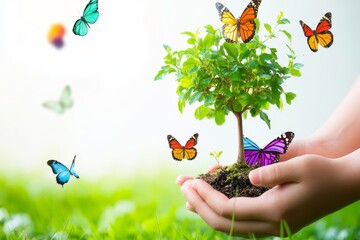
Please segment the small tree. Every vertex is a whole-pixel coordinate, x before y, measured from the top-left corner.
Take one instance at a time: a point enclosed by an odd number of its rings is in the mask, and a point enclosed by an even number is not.
[[[234,114],[237,120],[239,149],[237,162],[245,162],[244,151],[242,119],[249,114],[253,117],[259,116],[270,128],[270,119],[265,111],[269,109],[270,105],[275,105],[281,110],[283,106],[283,97],[285,97],[286,103],[290,104],[296,95],[283,89],[282,84],[292,76],[301,76],[300,69],[303,65],[295,62],[296,57],[294,50],[290,47],[291,39],[291,34],[280,27],[289,23],[288,19],[284,18],[282,11],[278,16],[274,27],[268,24],[263,24],[268,34],[262,42],[257,32],[253,39],[247,43],[228,43],[223,40],[221,32],[210,25],[205,26],[206,34],[202,37],[199,32],[183,32],[188,36],[187,43],[191,46],[185,50],[173,51],[169,46],[163,45],[167,53],[164,59],[165,64],[157,74],[155,80],[163,79],[166,75],[175,73],[179,84],[177,88],[178,100],[178,107],[181,113],[187,103],[192,104],[199,101],[200,105],[195,111],[195,118],[201,120],[205,118],[214,119],[219,126],[225,122],[225,118],[230,112]],[[288,40],[286,46],[289,52],[286,56],[288,60],[286,66],[282,66],[278,60],[278,49],[269,47],[265,43],[270,39],[275,38],[278,33],[284,34]],[[257,19],[257,26],[261,26]]]

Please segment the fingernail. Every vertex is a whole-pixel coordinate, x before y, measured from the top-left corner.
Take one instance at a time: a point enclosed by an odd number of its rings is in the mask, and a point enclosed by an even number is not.
[[[181,176],[178,176],[175,181],[175,182],[177,185],[181,185]]]
[[[252,170],[249,174],[249,178],[251,182],[253,185],[260,184],[261,182],[261,177],[260,170],[258,169],[254,170]]]
[[[192,185],[193,181],[192,179],[190,179],[186,180],[183,184],[183,186],[184,186],[188,187]]]

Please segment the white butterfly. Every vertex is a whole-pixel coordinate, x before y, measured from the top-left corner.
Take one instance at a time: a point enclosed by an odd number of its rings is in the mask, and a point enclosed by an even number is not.
[[[66,109],[68,109],[72,107],[74,103],[71,97],[71,90],[69,86],[65,86],[61,94],[59,101],[52,101],[52,100],[44,102],[42,105],[46,108],[54,111],[60,114],[64,113]]]

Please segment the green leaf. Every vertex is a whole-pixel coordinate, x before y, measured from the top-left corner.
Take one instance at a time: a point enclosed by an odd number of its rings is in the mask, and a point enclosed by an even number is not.
[[[235,59],[238,57],[238,51],[235,44],[226,42],[223,44],[228,55]]]
[[[179,100],[178,103],[178,108],[181,113],[182,113],[186,105],[186,101],[184,100]]]
[[[170,66],[168,65],[164,65],[166,66],[162,66],[160,70],[155,77],[154,80],[160,80],[164,79],[164,77],[168,74],[175,72],[176,72],[176,70]]]
[[[287,47],[290,51],[292,56],[293,55],[294,57],[295,53],[293,49],[292,49],[290,45],[286,44]]]
[[[193,58],[190,58],[188,59],[183,63],[182,68],[183,66],[183,71],[188,72],[195,67],[197,67],[200,63],[197,59]]]
[[[290,24],[290,20],[286,18],[283,18],[281,19],[277,22],[279,25],[284,24]]]
[[[236,81],[244,80],[244,78],[239,71],[238,71],[231,73],[229,77],[231,80]]]
[[[217,125],[222,125],[225,121],[225,113],[222,111],[216,111],[215,114],[215,121]]]
[[[236,101],[236,103],[235,101],[232,107],[233,111],[238,112],[242,112],[243,110],[243,106],[240,102]]]
[[[252,41],[256,41],[258,32],[259,32],[260,28],[261,27],[256,27],[255,32],[256,30],[256,33]],[[256,26],[260,26],[260,22],[259,18],[255,18],[257,19],[254,19]]]
[[[204,105],[206,106],[210,106],[214,104],[214,100],[215,98],[214,94],[210,93],[209,93],[205,96]]]
[[[260,60],[263,62],[265,62],[273,59],[273,55],[271,54],[266,53],[262,53],[260,56]]]
[[[272,28],[270,24],[266,23],[265,22],[264,26],[268,33],[271,34],[272,32]]]
[[[270,119],[269,119],[267,114],[265,112],[261,111],[260,112],[260,117],[267,125],[270,130],[271,128]]]
[[[169,45],[163,44],[163,47],[168,53],[171,52],[171,47]]]
[[[189,36],[188,41],[187,39],[187,43],[191,45],[195,45],[196,41],[196,34],[189,31],[184,32],[180,33],[188,36]]]
[[[280,19],[281,21],[281,19],[284,15],[284,14],[281,10],[279,14],[277,17],[277,23]]]
[[[193,86],[193,80],[191,78],[187,77],[183,77],[179,79],[178,79],[180,83],[179,84],[181,87],[188,88],[192,86]]]
[[[260,78],[267,80],[269,80],[273,77],[271,75],[267,74],[264,74],[260,75]]]
[[[193,104],[195,102],[199,101],[201,99],[202,95],[202,93],[200,92],[196,92],[195,94],[191,95],[191,97],[189,99],[189,104]]]
[[[214,35],[208,34],[205,36],[204,43],[204,45],[209,48],[214,45],[215,39]]]
[[[216,29],[211,25],[207,25],[203,28],[205,28],[207,33],[214,35],[216,34],[217,29]]]
[[[196,109],[194,115],[197,120],[202,120],[206,117],[207,117],[209,112],[209,108],[203,105],[202,105],[197,108]]]
[[[161,80],[166,76],[168,72],[167,73],[166,67],[169,67],[167,66],[163,66],[159,71],[155,77],[154,80]]]
[[[279,102],[277,105],[280,110],[284,109],[283,108],[283,102],[281,98],[280,97]]]
[[[302,68],[304,65],[300,63],[295,63],[293,66],[293,68],[298,69]]]
[[[301,76],[301,74],[300,70],[293,68],[291,68],[290,71],[290,73],[292,76],[299,77]]]
[[[280,32],[284,33],[291,43],[292,37],[292,36],[288,31],[284,30],[280,30]]]
[[[287,104],[289,104],[290,105],[295,98],[296,96],[296,94],[291,92],[289,92],[285,94]]]

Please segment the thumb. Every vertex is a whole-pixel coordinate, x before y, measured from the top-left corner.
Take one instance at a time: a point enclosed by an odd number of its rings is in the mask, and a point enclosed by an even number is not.
[[[297,180],[296,171],[292,166],[293,161],[287,161],[285,162],[281,162],[274,164],[268,166],[260,167],[250,172],[249,177],[252,184],[258,186],[272,186],[279,185],[285,183],[292,182]]]

